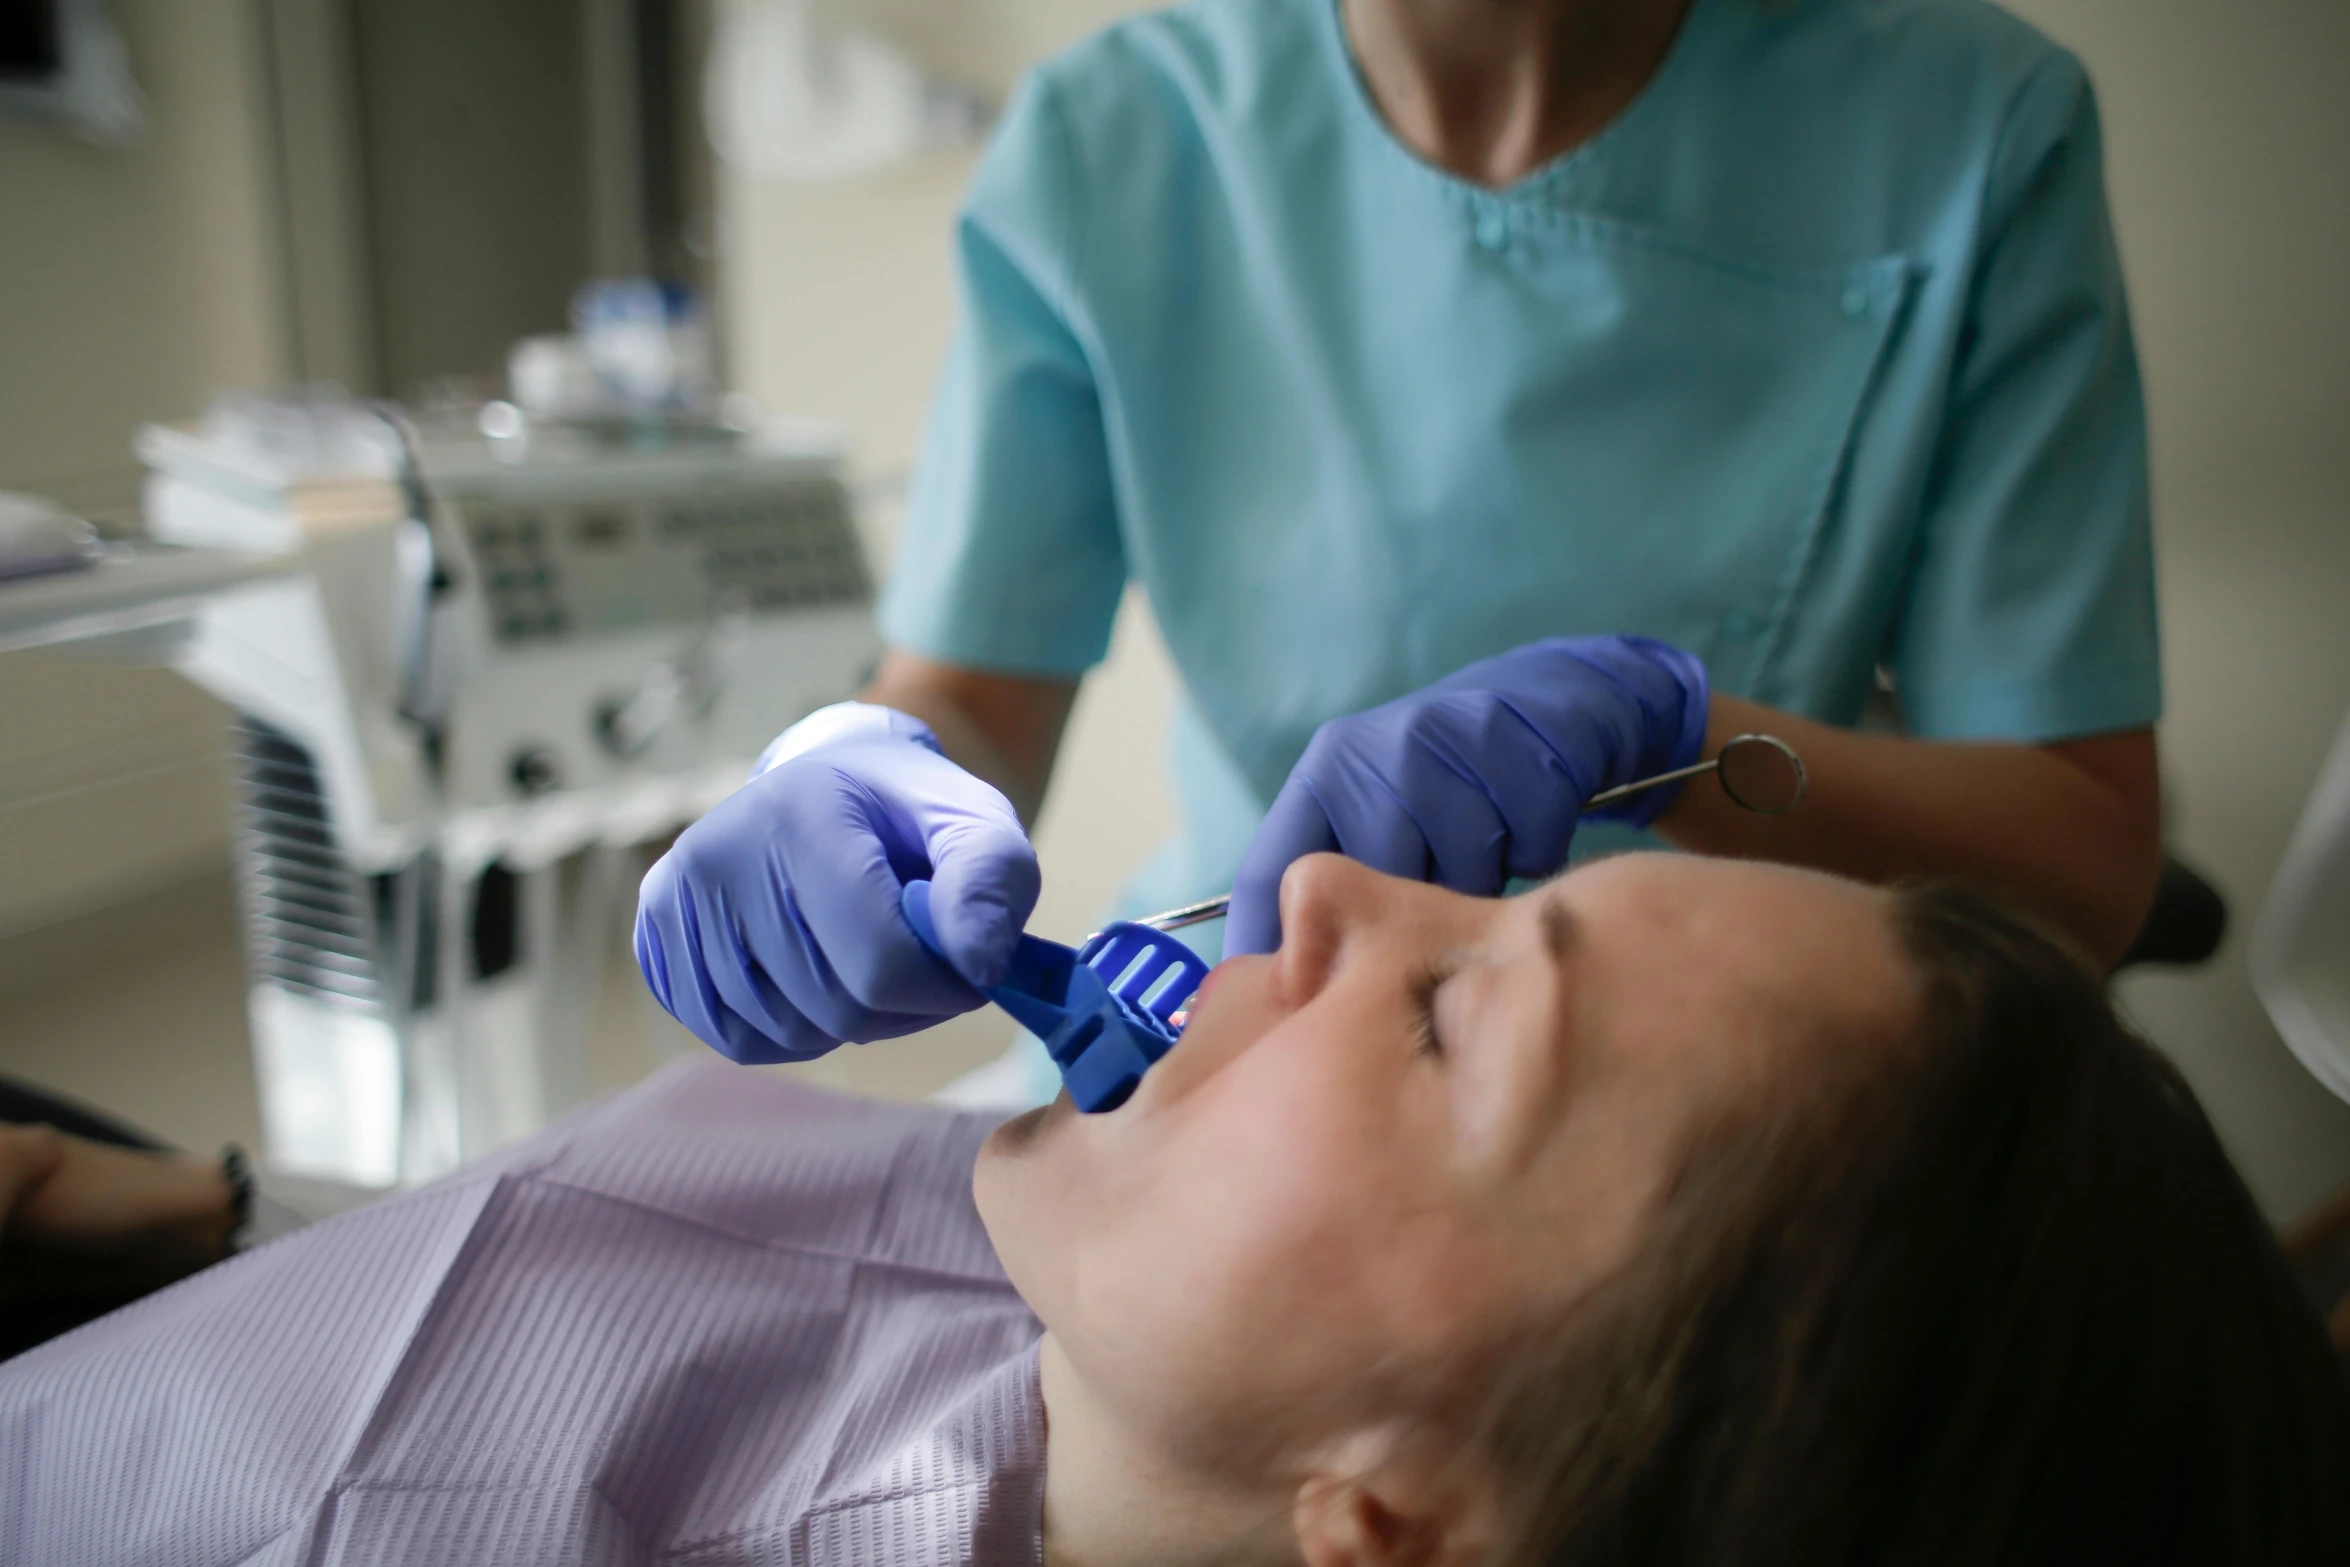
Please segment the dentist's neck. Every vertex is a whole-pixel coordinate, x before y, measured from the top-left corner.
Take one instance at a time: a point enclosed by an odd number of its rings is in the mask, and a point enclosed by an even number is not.
[[[1428,161],[1488,188],[1505,187],[1595,135],[1636,99],[1663,61],[1693,0],[1341,0],[1349,44],[1369,92],[1397,137]]]
[[[1207,1564],[1295,1563],[1288,1496],[1217,1482],[1188,1471],[1119,1420],[1096,1400],[1048,1334],[1041,1344],[1040,1367],[1048,1437],[1044,1519],[1045,1567],[1203,1567]]]

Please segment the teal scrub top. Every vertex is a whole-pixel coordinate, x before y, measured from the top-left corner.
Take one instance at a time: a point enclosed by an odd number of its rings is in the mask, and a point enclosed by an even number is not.
[[[1834,723],[1855,722],[1882,667],[1916,735],[2037,741],[2148,725],[2161,710],[2143,410],[2089,87],[2078,61],[2021,22],[1977,0],[1697,0],[1652,82],[1603,133],[1507,190],[1480,189],[1418,160],[1387,128],[1357,76],[1334,0],[1205,0],[1117,25],[1034,71],[1006,109],[957,226],[961,308],[880,615],[889,642],[942,661],[1000,671],[1073,677],[1103,658],[1124,584],[1141,582],[1185,688],[1172,748],[1184,832],[1129,892],[1129,905],[1165,905],[1223,890],[1263,811],[1319,723],[1417,689],[1470,661],[1549,635],[1636,631],[1698,652],[1719,689]]]

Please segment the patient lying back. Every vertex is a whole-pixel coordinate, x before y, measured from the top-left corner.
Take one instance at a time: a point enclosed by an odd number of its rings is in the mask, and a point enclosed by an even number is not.
[[[1118,1112],[1081,1118],[1063,1102],[1005,1124],[833,1098],[716,1061],[687,1064],[455,1179],[267,1246],[0,1367],[0,1560],[77,1562],[1524,1562],[2340,1560],[2350,1548],[2350,1406],[2333,1359],[2185,1086],[2118,1023],[2094,979],[2025,920],[1959,890],[1880,891],[1789,870],[1661,855],[1607,860],[1511,901],[1465,899],[1322,856],[1298,862],[1283,886],[1283,950],[1218,968],[1180,1045]]]

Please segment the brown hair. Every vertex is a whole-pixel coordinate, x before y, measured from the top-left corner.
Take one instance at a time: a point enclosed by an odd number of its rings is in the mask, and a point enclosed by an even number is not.
[[[1743,1567],[1899,1563],[2025,1564],[2140,1559],[2246,1563],[2350,1561],[2350,1387],[2204,1115],[2178,1073],[2126,1027],[2088,967],[2015,909],[1968,889],[1939,883],[1897,890],[1894,921],[1927,997],[1919,1026],[1868,1069],[1746,1111],[1699,1139],[1636,1257],[1561,1322],[1546,1324],[1489,1411],[1484,1439],[1512,1508],[1503,1560],[1513,1563],[1736,1563]]]

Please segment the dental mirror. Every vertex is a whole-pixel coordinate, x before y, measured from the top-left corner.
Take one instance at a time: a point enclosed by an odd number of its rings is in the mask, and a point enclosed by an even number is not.
[[[1724,793],[1735,804],[1754,814],[1777,815],[1791,811],[1804,795],[1807,779],[1801,760],[1791,746],[1776,736],[1751,732],[1729,738],[1713,759],[1648,777],[1594,795],[1584,804],[1587,812],[1662,785],[1714,773]]]
[[[1787,743],[1775,736],[1757,733],[1738,736],[1725,743],[1715,762],[1718,780],[1726,796],[1748,812],[1769,816],[1784,814],[1794,809],[1805,793],[1808,779],[1799,755]]]

